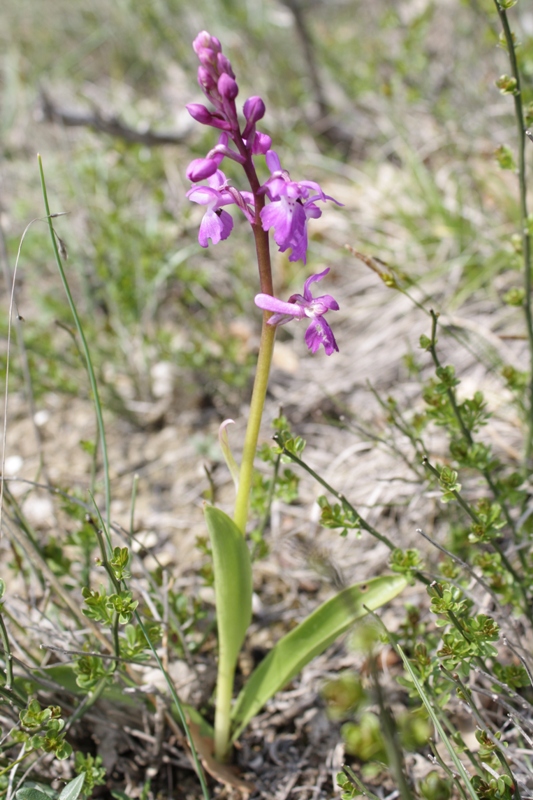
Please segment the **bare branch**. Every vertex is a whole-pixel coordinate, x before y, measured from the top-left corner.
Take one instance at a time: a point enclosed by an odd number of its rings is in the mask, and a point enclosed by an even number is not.
[[[138,130],[127,126],[117,117],[102,114],[98,109],[91,112],[58,107],[45,90],[41,89],[40,99],[41,109],[44,119],[48,122],[59,124],[69,127],[88,127],[95,131],[105,133],[131,143],[137,143],[149,146],[173,145],[183,143],[186,138],[181,134],[169,132],[161,133],[150,130]]]

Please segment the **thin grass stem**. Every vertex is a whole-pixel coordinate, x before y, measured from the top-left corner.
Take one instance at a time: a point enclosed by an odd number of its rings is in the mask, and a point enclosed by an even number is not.
[[[526,462],[530,468],[533,451],[533,321],[532,298],[531,249],[531,235],[529,230],[525,150],[525,143],[526,139],[521,86],[521,80],[516,53],[516,46],[514,37],[510,27],[506,9],[496,0],[494,0],[502,28],[509,57],[511,72],[515,82],[515,90],[513,94],[518,140],[518,168],[517,173],[519,186],[520,206],[520,218],[524,272],[524,287],[525,291],[524,310],[529,346],[530,369],[529,384],[529,400],[528,433],[525,450]]]
[[[288,457],[295,463],[301,467],[330,493],[339,500],[343,507],[354,515],[361,528],[386,545],[391,551],[396,549],[394,543],[384,535],[380,533],[367,522],[348,501],[343,494],[336,490],[307,464],[297,456],[282,445],[280,445],[282,449],[283,455]],[[278,441],[276,434],[273,440]]]
[[[3,688],[8,691],[11,691],[13,680],[13,659],[6,627],[1,612],[0,615],[0,638],[4,652],[5,664],[4,662],[5,682]]]
[[[111,495],[109,462],[102,407],[100,401],[96,377],[89,348],[63,266],[52,221],[53,215],[51,214],[41,156],[37,155],[43,197],[54,255],[63,285],[80,340],[85,360],[99,428],[103,467],[106,511],[106,524],[104,528],[108,553],[112,552],[110,533]]]

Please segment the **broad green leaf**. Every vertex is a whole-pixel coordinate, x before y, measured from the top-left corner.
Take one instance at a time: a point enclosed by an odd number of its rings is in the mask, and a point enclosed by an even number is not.
[[[57,664],[45,671],[37,669],[33,670],[31,678],[15,678],[15,686],[22,695],[26,696],[43,688],[54,688],[53,683],[57,684],[57,688],[62,687],[71,694],[80,695],[85,693],[76,683],[77,676],[71,664]],[[139,706],[139,699],[132,695],[124,694],[121,686],[110,682],[103,691],[102,698],[121,705],[134,706]]]
[[[38,789],[32,788],[27,788],[23,787],[16,792],[15,796],[16,800],[50,800],[50,796],[44,792]]]
[[[24,782],[24,784],[16,793],[16,797],[27,798],[28,796],[26,793],[30,790],[37,791],[40,795],[44,795],[48,800],[57,798],[57,793],[50,785],[41,783],[40,782],[28,780]]]
[[[212,506],[206,506],[205,511],[206,521],[210,536],[213,557],[219,649],[219,682],[221,674],[232,675],[242,643],[251,620],[252,586],[252,576],[250,554],[243,534],[230,517],[222,511]]]
[[[58,800],[77,800],[83,788],[86,773],[82,772],[65,786],[60,793]]]
[[[302,622],[279,641],[251,675],[238,697],[232,713],[234,731],[232,741],[236,740],[244,728],[270,698],[300,672],[303,667],[335,641],[337,637],[346,632],[353,623],[367,613],[364,607],[374,610],[388,602],[401,592],[407,584],[405,577],[400,575],[392,575],[377,578],[349,587],[324,603]]]

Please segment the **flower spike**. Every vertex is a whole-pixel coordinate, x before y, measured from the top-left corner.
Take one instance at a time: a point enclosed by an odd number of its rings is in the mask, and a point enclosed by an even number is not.
[[[198,82],[204,94],[214,107],[214,111],[199,103],[187,104],[188,113],[199,123],[217,129],[220,133],[218,143],[202,158],[196,158],[188,165],[187,176],[193,184],[207,180],[210,185],[191,189],[186,195],[193,201],[208,206],[199,232],[199,241],[205,248],[210,241],[215,244],[229,236],[233,226],[231,216],[219,206],[234,203],[239,207],[252,225],[260,223],[264,232],[273,229],[274,240],[281,252],[290,251],[289,260],[306,262],[308,243],[307,220],[320,217],[322,212],[317,203],[335,199],[324,193],[319,184],[313,181],[292,182],[288,172],[282,168],[277,153],[271,149],[271,136],[257,130],[257,124],[265,115],[265,104],[260,96],[251,96],[243,103],[244,124],[241,128],[236,105],[239,89],[230,61],[222,52],[220,41],[206,31],[201,31],[194,40],[193,47],[200,63],[198,70]],[[251,202],[247,196],[251,193],[232,188],[229,192],[226,184],[223,190],[216,178],[224,158],[229,158],[243,166],[255,196]],[[258,155],[264,156],[271,176],[260,188],[253,160]],[[324,342],[334,340],[318,321],[314,326]],[[256,218],[256,206],[260,207],[260,220]],[[310,346],[315,347],[316,336]]]

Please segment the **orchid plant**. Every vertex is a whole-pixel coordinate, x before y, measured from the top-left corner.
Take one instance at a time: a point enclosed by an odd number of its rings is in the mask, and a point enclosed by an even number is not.
[[[289,262],[306,261],[308,245],[307,224],[322,215],[320,204],[330,201],[341,206],[314,181],[293,181],[271,146],[271,138],[256,128],[265,113],[265,104],[259,96],[250,97],[243,105],[244,125],[235,106],[239,90],[230,61],[223,53],[219,39],[202,30],[192,44],[199,60],[198,83],[214,110],[196,102],[186,107],[196,121],[220,131],[218,144],[203,157],[192,160],[186,174],[193,184],[186,197],[206,208],[197,237],[202,248],[229,238],[235,224],[229,209],[235,205],[251,226],[257,257],[259,288],[254,304],[263,311],[262,331],[253,391],[240,468],[236,466],[227,443],[227,421],[221,428],[222,447],[236,483],[236,498],[233,519],[215,506],[206,506],[205,515],[211,541],[214,568],[219,651],[214,738],[214,756],[221,761],[227,760],[233,743],[262,705],[361,616],[389,601],[407,584],[402,575],[383,576],[345,589],[315,610],[312,614],[278,642],[250,677],[232,706],[235,667],[251,618],[252,594],[252,572],[246,534],[253,469],[277,327],[307,317],[306,344],[314,355],[322,346],[329,357],[340,350],[325,315],[340,308],[332,295],[312,296],[311,285],[327,277],[329,268],[311,276],[304,282],[303,293],[291,295],[286,302],[274,296],[268,232],[272,229],[274,241],[282,254],[290,249]],[[249,188],[239,190],[225,175],[220,166],[227,157],[241,165]],[[260,181],[254,159],[264,158],[270,175],[264,182]]]

